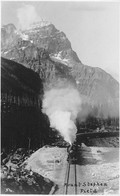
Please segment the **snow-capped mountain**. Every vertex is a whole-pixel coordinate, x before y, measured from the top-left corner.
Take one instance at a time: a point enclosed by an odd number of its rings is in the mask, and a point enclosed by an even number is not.
[[[47,22],[44,24],[40,22],[41,23],[36,23],[30,26],[29,29],[22,31],[17,31],[15,27],[11,24],[7,25],[2,28],[2,56],[14,59],[18,61],[18,59],[16,59],[16,55],[20,57],[21,50],[27,50],[27,48],[34,47],[39,48],[43,48],[49,52],[51,59],[55,59],[54,60],[65,64],[69,66],[73,65],[72,64],[72,61],[75,61],[80,62],[80,61],[75,52],[71,49],[71,44],[64,33],[56,29],[54,25]],[[10,50],[7,49],[11,48],[10,49]]]
[[[72,49],[71,43],[67,38],[64,32],[57,30],[54,25],[46,21],[42,21],[33,24],[27,29],[23,31],[18,31],[13,24],[9,24],[2,27],[1,32],[1,53],[2,57],[12,60],[22,64],[27,67],[32,69],[36,72],[38,72],[40,76],[43,80],[48,86],[55,85],[58,78],[63,78],[73,83],[79,90],[81,94],[84,103],[90,105],[92,108],[97,107],[101,113],[107,114],[109,110],[109,115],[115,115],[118,113],[119,91],[119,85],[117,81],[110,75],[103,70],[99,68],[95,68],[82,64],[77,55]]]

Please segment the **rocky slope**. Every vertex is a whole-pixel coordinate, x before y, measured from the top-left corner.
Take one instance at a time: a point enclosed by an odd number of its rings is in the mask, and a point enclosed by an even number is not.
[[[117,81],[110,75],[101,69],[88,66],[82,64],[77,55],[72,49],[71,44],[64,33],[56,29],[54,25],[47,22],[40,22],[32,25],[29,29],[22,31],[17,31],[14,25],[10,24],[3,27],[1,32],[2,48],[2,56],[9,59],[20,63],[27,67],[28,67],[39,73],[47,88],[55,85],[57,80],[61,78],[65,80],[69,80],[73,84],[79,89],[83,101],[82,102],[87,108],[83,110],[87,112],[90,110],[97,107],[99,110],[99,114],[103,115],[118,116],[119,89],[119,85]]]

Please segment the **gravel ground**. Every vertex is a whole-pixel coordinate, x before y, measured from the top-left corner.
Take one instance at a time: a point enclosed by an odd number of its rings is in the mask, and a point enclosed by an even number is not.
[[[45,148],[40,149],[35,152],[31,151],[30,153],[24,150],[20,149],[13,153],[13,152],[8,155],[2,160],[1,173],[1,193],[4,194],[63,194],[65,174],[66,173],[67,157],[67,152],[66,148],[62,148],[54,147],[50,148],[43,147]],[[82,143],[81,149],[80,147],[77,154],[77,180],[78,184],[77,188],[78,194],[105,194],[103,195],[112,194],[119,194],[119,139],[120,138],[100,138],[92,139],[88,141],[88,147]],[[74,166],[70,173],[70,183],[74,184]],[[37,167],[40,171],[34,171]],[[70,187],[71,193],[68,194],[72,194],[72,189]]]
[[[25,160],[27,160],[29,156],[30,155],[28,151],[21,148],[22,149],[17,149],[16,151],[11,153],[7,155],[7,157],[2,160],[1,171],[1,177],[0,175],[1,181],[1,193],[4,194],[49,194],[50,190],[51,192],[52,187],[56,188],[56,184],[49,179],[44,177],[41,175],[37,173],[36,173],[30,169],[28,171],[25,167],[26,165],[24,164]],[[30,152],[33,153],[33,151]]]
[[[78,159],[76,168],[77,172],[77,194],[81,194],[86,195],[86,194],[90,195],[95,194],[100,195],[115,194],[119,194],[119,148],[107,147],[88,147],[83,144],[81,148],[79,150],[77,154]],[[73,187],[75,183],[74,178],[74,167],[72,164],[71,168],[72,172],[71,170],[69,185],[69,194],[74,194],[74,189]],[[59,186],[59,188],[56,194],[63,194],[64,190],[64,186]]]

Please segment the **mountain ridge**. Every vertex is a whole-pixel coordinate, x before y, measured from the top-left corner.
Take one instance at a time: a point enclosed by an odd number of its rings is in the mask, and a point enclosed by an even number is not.
[[[48,84],[56,83],[57,77],[62,78],[70,79],[75,84],[79,91],[81,95],[85,96],[89,103],[91,105],[95,106],[104,108],[106,104],[110,106],[111,104],[115,109],[113,110],[118,110],[119,98],[119,83],[109,74],[100,68],[96,67],[97,68],[82,64],[77,55],[73,50],[70,42],[62,31],[57,30],[53,24],[49,24],[44,26],[35,25],[29,29],[19,32],[18,33],[16,29],[9,31],[13,33],[9,35],[8,26],[5,34],[5,25],[4,27],[2,35],[4,39],[0,39],[2,40],[2,56],[4,57],[22,64],[27,67],[32,69],[36,72],[38,72],[41,78]],[[13,25],[11,28],[13,29]]]

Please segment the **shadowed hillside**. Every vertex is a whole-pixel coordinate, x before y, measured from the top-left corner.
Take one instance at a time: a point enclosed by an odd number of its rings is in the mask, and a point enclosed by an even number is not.
[[[2,58],[1,63],[1,81],[2,85],[1,86],[2,92],[1,97],[2,101],[1,105],[2,115],[2,130],[1,134],[2,140],[2,146],[9,150],[10,148],[24,147],[28,148],[29,147],[35,148],[44,145],[46,140],[46,136],[48,131],[48,126],[47,119],[41,112],[41,102],[43,91],[43,87],[42,82],[38,74],[27,68],[15,62],[8,60]]]

